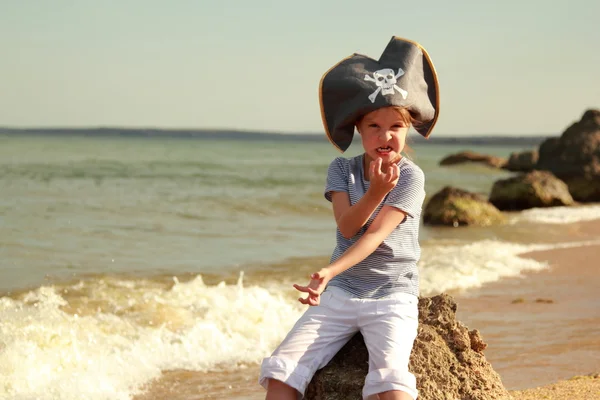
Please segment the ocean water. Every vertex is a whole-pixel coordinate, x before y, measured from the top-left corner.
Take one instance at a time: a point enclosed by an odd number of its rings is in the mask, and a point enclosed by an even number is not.
[[[177,372],[177,384],[186,379],[182,371],[209,374],[192,376],[186,390],[201,387],[204,393],[214,393],[233,374],[252,368],[275,347],[303,310],[291,283],[304,282],[310,273],[326,264],[335,243],[335,226],[329,203],[322,197],[327,167],[332,158],[340,155],[328,143],[308,141],[41,136],[0,136],[0,399],[131,399],[148,395],[147,388],[158,379]],[[507,225],[484,228],[422,228],[421,294],[464,291],[527,271],[547,268],[545,264],[518,256],[527,251],[573,245],[562,229],[563,224],[600,218],[600,206],[567,207],[511,213]],[[494,181],[512,174],[479,166],[440,167],[437,162],[446,155],[469,148],[462,145],[440,145],[433,142],[415,144],[411,157],[425,172],[428,198],[447,184],[488,195]],[[477,145],[473,150],[505,157],[522,147]],[[346,155],[358,155],[361,146],[354,144]],[[212,398],[195,393],[181,399]]]

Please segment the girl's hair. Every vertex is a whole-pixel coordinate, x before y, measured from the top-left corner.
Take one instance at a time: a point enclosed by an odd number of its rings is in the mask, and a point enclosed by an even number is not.
[[[393,109],[399,114],[402,119],[404,123],[409,124],[409,126],[414,126],[412,125],[416,122],[410,113],[406,108],[396,106],[392,106]]]
[[[401,117],[403,121],[404,122],[410,126],[414,127],[419,125],[420,121],[416,120],[414,117],[406,108],[398,106],[388,106],[391,108],[395,110]],[[356,122],[355,125],[357,127],[365,116],[366,114],[360,117]]]

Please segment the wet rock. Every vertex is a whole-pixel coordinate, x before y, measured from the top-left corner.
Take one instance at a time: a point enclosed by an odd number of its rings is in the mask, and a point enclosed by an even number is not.
[[[467,163],[477,163],[486,165],[495,168],[502,168],[507,162],[507,159],[495,156],[480,154],[475,152],[469,151],[462,152],[450,155],[441,160],[439,164],[443,166],[453,165]]]
[[[412,351],[409,368],[416,377],[420,400],[486,400],[511,399],[500,378],[482,353],[486,346],[477,330],[470,330],[456,319],[456,304],[450,296],[444,294],[419,300],[419,331]],[[357,334],[333,359],[327,366],[316,373],[307,390],[306,398],[310,400],[362,400],[361,393],[365,377],[368,371],[368,353],[361,335]]]
[[[539,150],[539,158],[536,168],[549,171],[568,185],[570,193],[575,200],[581,202],[600,202],[600,110],[590,109],[585,112],[580,120],[567,128],[559,138],[548,139],[541,144]]]
[[[505,218],[503,214],[483,196],[453,187],[447,186],[437,193],[429,200],[424,209],[423,216],[423,223],[430,225],[435,225],[458,226],[467,225],[486,226],[504,222]]]
[[[492,188],[489,200],[492,204],[500,210],[521,210],[538,207],[547,207],[573,205],[574,201],[566,184],[547,171],[533,171],[526,174],[522,174],[511,178],[500,180],[495,182]]]
[[[507,163],[505,164],[503,168],[510,171],[515,172],[529,172],[535,169],[539,158],[539,154],[537,150],[533,150],[531,151],[527,151],[515,153],[511,153]]]

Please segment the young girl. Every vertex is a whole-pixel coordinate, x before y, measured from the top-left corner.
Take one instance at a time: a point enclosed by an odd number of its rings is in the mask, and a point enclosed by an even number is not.
[[[438,118],[438,85],[435,70],[425,50],[417,43],[393,37],[378,61],[356,53],[341,61],[324,74],[320,86],[320,101],[325,130],[332,144],[343,152],[350,146],[356,128],[361,136],[364,153],[351,159],[338,157],[329,166],[325,192],[326,199],[332,202],[334,216],[337,224],[336,245],[329,265],[314,273],[306,286],[294,285],[297,290],[307,294],[298,301],[310,306],[270,357],[264,359],[261,367],[260,384],[267,389],[267,400],[301,399],[314,373],[325,365],[358,330],[362,333],[369,353],[369,369],[363,388],[363,398],[408,400],[417,398],[416,379],[408,370],[409,360],[418,325],[418,305],[419,285],[417,263],[420,256],[418,237],[421,208],[425,196],[423,171],[402,155],[408,130],[412,126],[427,138]]]

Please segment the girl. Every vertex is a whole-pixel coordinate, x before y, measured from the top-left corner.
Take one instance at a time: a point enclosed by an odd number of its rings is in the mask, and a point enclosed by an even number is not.
[[[307,294],[298,301],[310,306],[270,357],[263,359],[259,381],[267,390],[267,400],[301,399],[315,371],[325,366],[344,344],[358,331],[362,332],[369,354],[369,371],[363,387],[363,398],[407,400],[417,398],[416,379],[408,370],[409,360],[418,325],[418,262],[420,255],[418,236],[421,208],[425,196],[423,172],[419,167],[401,155],[410,125],[427,138],[438,118],[438,85],[435,70],[425,50],[417,43],[393,37],[378,61],[356,54],[341,61],[324,74],[320,86],[320,102],[324,126],[331,143],[343,152],[350,146],[356,128],[361,136],[364,153],[351,159],[338,157],[329,166],[325,191],[325,198],[332,202],[334,216],[337,224],[336,245],[329,265],[314,273],[306,286],[294,285],[297,290]]]

